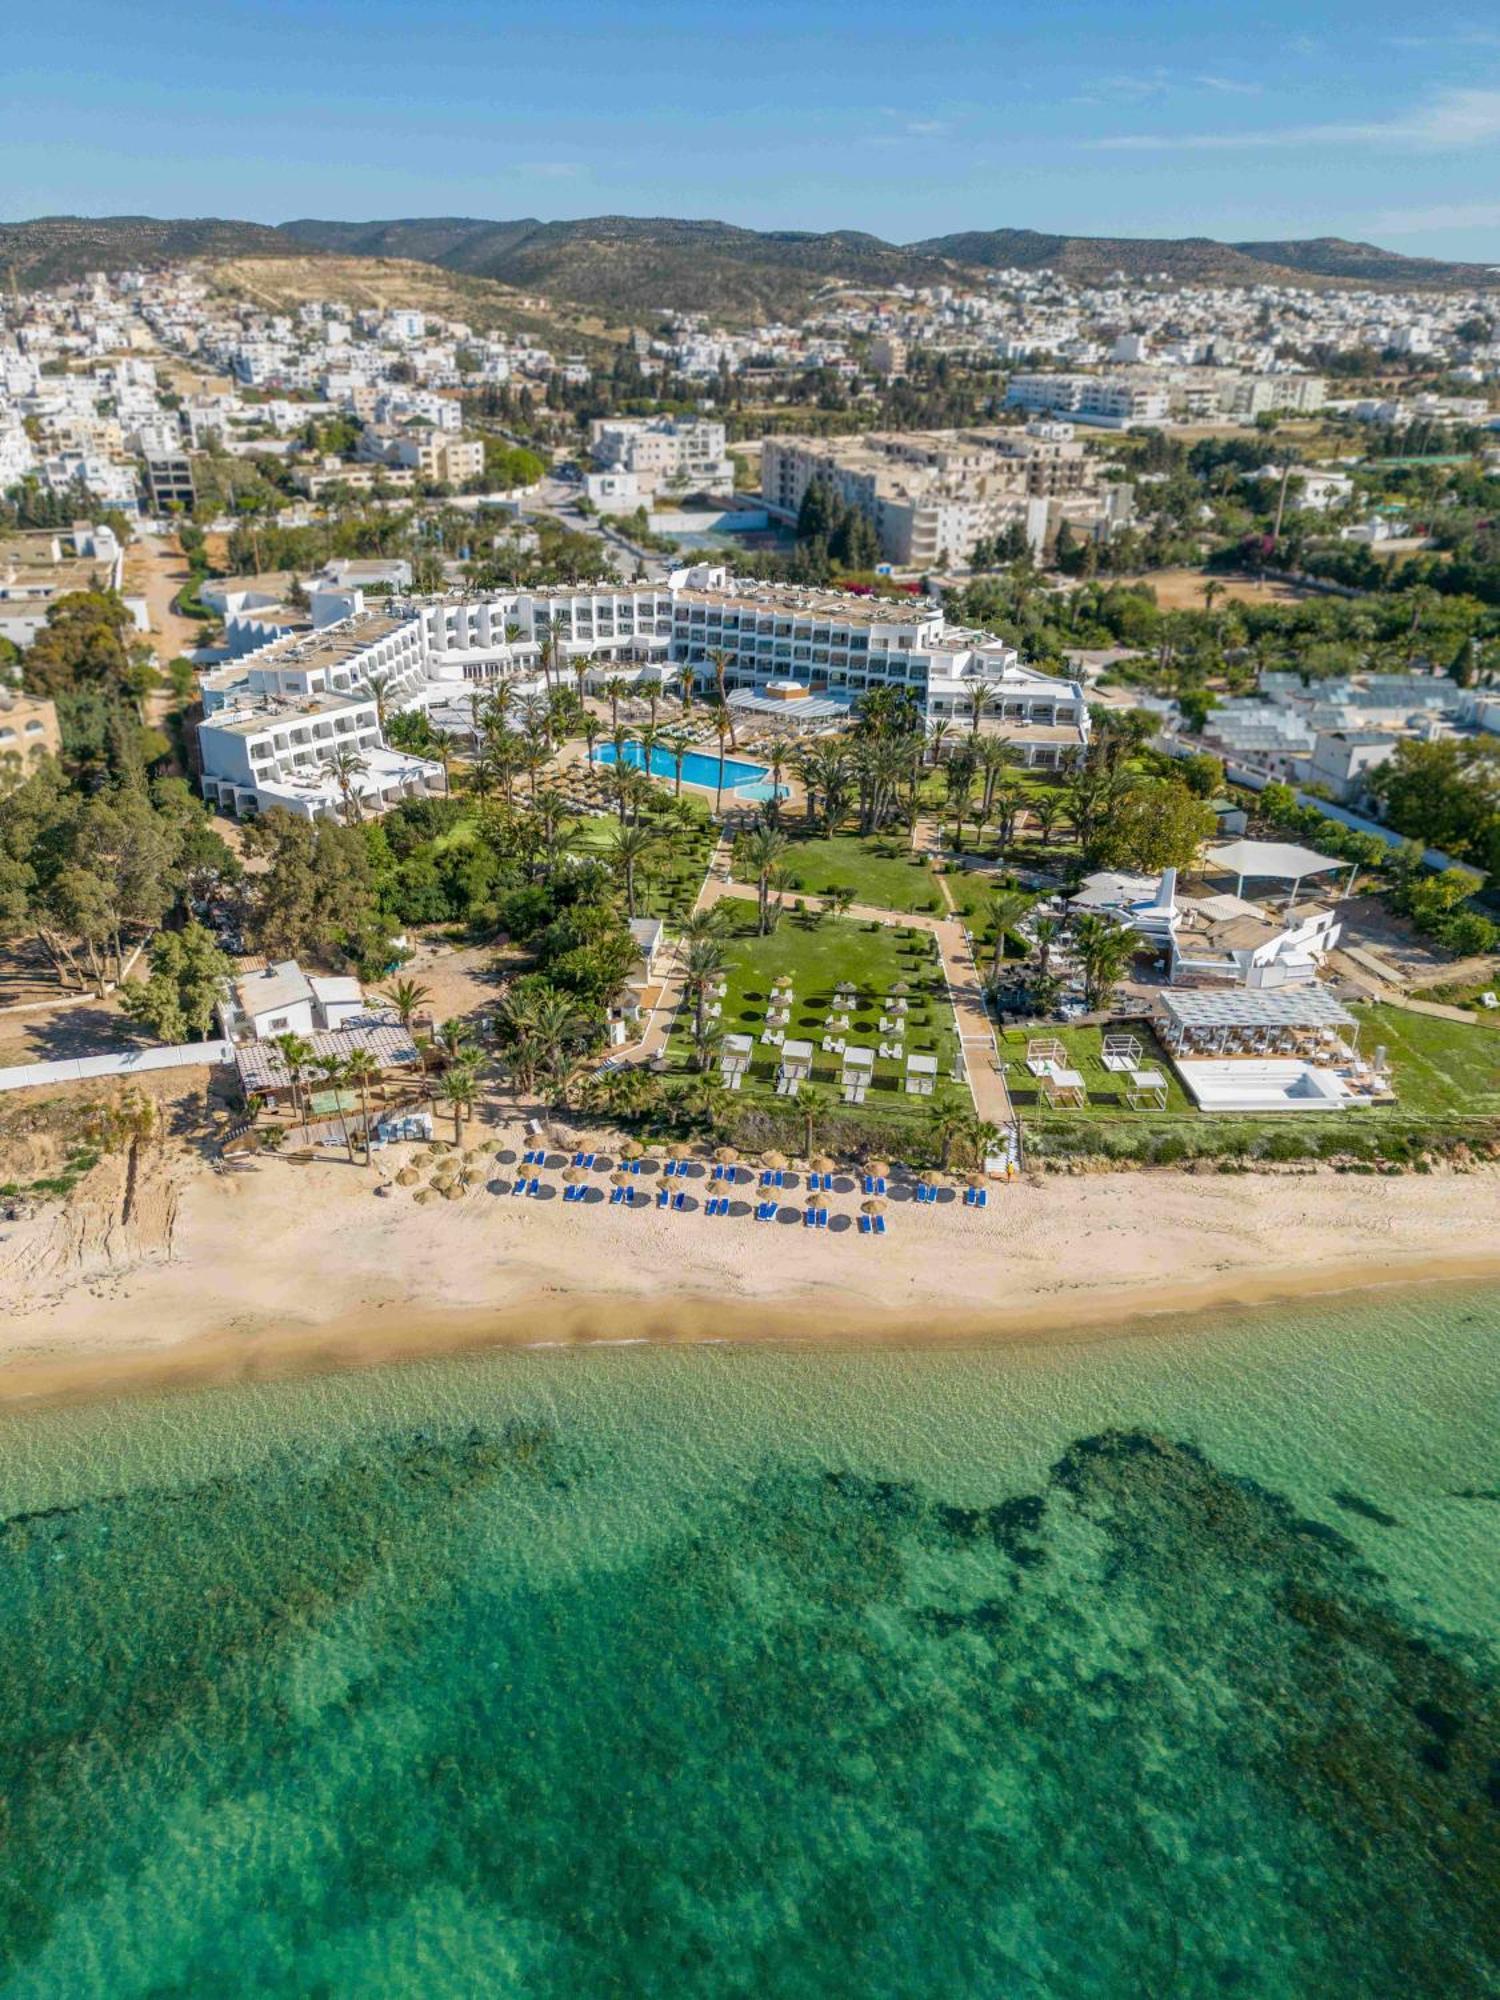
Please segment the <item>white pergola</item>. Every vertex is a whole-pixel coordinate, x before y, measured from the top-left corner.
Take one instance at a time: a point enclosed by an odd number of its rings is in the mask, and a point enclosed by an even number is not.
[[[1276,1054],[1294,1050],[1307,1039],[1322,1045],[1340,1042],[1347,1032],[1351,1048],[1357,1046],[1359,1023],[1326,987],[1312,982],[1279,989],[1240,989],[1221,991],[1189,989],[1163,991],[1158,998],[1165,1043],[1178,1056],[1214,1056],[1228,1054]]]
[[[1288,904],[1294,904],[1303,878],[1343,869],[1346,864],[1342,859],[1321,854],[1309,848],[1293,843],[1243,839],[1210,848],[1205,853],[1203,866],[1235,874],[1236,878],[1236,895],[1242,898],[1246,879],[1263,879],[1293,883]],[[1345,894],[1352,886],[1358,864],[1347,864],[1351,868]]]

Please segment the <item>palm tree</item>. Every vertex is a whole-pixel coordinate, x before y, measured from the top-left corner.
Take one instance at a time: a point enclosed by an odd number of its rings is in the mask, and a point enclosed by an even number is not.
[[[998,973],[1003,959],[1005,937],[1031,906],[1034,899],[1021,890],[999,890],[992,895],[989,910],[994,929],[993,969]]]
[[[722,906],[716,903],[691,912],[681,925],[680,934],[684,943],[690,946],[711,939],[722,938],[726,929],[727,920]]]
[[[724,780],[726,739],[733,739],[733,721],[731,712],[726,703],[721,701],[715,704],[712,713],[713,726],[718,740],[718,763],[715,808],[716,815],[722,811],[722,795]]]
[[[294,1106],[302,1122],[304,1144],[309,1136],[303,1086],[314,1059],[314,1048],[306,1038],[288,1031],[275,1037],[275,1044],[288,1071],[292,1087]]]
[[[345,1081],[360,1093],[361,1119],[365,1140],[365,1161],[367,1166],[373,1165],[369,1100],[369,1090],[380,1078],[380,1067],[366,1048],[355,1048],[346,1059],[343,1064]]]
[[[662,742],[674,759],[675,772],[674,781],[674,798],[680,799],[681,793],[683,760],[692,748],[692,738],[690,732],[680,728],[663,733]]]
[[[437,1029],[433,1042],[449,1064],[461,1062],[470,1056],[473,1046],[473,1032],[466,1022],[454,1017]]]
[[[1080,917],[1073,927],[1073,939],[1083,977],[1086,1008],[1092,1012],[1107,1004],[1109,997],[1134,956],[1135,938],[1131,931],[1098,913],[1089,912]]]
[[[403,1028],[409,1032],[415,1016],[430,996],[430,989],[416,981],[403,978],[396,981],[388,988],[378,993],[377,997],[391,1006]]]
[[[452,1064],[445,1072],[438,1089],[443,1100],[451,1109],[454,1119],[454,1144],[461,1144],[461,1124],[465,1113],[471,1113],[476,1089],[476,1076],[474,1066],[466,1061]]]
[[[703,937],[690,944],[684,959],[684,989],[693,997],[695,1012],[695,1033],[699,1038],[703,1035],[706,1023],[708,994],[722,972],[726,961],[723,946],[711,937]]]
[[[779,824],[784,771],[787,759],[787,747],[777,738],[766,753],[772,791],[772,795],[767,805],[768,816],[773,826]]]
[[[967,1114],[949,1101],[938,1100],[927,1109],[927,1124],[930,1135],[939,1149],[940,1163],[944,1172],[948,1169],[954,1142],[963,1131]]]
[[[730,747],[735,747],[733,711],[729,706],[726,688],[726,669],[735,657],[734,652],[724,649],[710,650],[709,657],[714,669],[716,693],[716,706],[726,709],[730,716]]]
[[[831,1101],[826,1090],[808,1082],[800,1088],[796,1101],[798,1111],[804,1121],[804,1155],[810,1158],[814,1153],[817,1128],[829,1110]]]
[[[341,1094],[340,1086],[345,1082],[347,1074],[345,1060],[337,1055],[330,1054],[313,1057],[313,1066],[316,1072],[337,1095]],[[353,1147],[347,1119],[340,1109],[340,1121],[347,1152],[351,1165],[354,1158]]]
[[[966,688],[965,695],[970,711],[970,737],[977,737],[983,710],[999,691],[998,683],[980,678]]]
[[[1015,838],[1018,819],[1028,797],[1024,788],[1015,780],[1006,780],[995,785],[992,800],[992,811],[997,823],[997,855],[1002,864]]]
[[[742,837],[739,846],[739,859],[746,872],[756,880],[758,895],[758,935],[767,936],[771,928],[769,917],[769,895],[771,878],[789,845],[785,835],[770,825],[760,825]]]
[[[368,763],[358,750],[348,746],[340,745],[330,750],[324,757],[320,766],[320,774],[329,778],[337,785],[344,808],[346,823],[353,824],[362,818],[362,810],[354,780],[369,770]]]
[[[611,720],[611,731],[619,731],[619,703],[630,693],[630,683],[619,675],[612,675],[604,682],[602,691],[610,702]]]
[[[970,1156],[976,1169],[982,1168],[984,1161],[994,1152],[1001,1142],[1002,1134],[999,1127],[971,1112],[962,1115],[958,1138]]]
[[[365,678],[365,684],[376,705],[378,723],[383,733],[386,721],[386,698],[394,676],[388,671],[376,670],[369,673]]]
[[[1059,819],[1062,815],[1063,802],[1059,793],[1050,786],[1033,793],[1029,802],[1029,807],[1041,844],[1050,845]]]
[[[628,917],[633,919],[637,916],[636,899],[637,873],[643,874],[658,848],[658,837],[653,830],[638,823],[617,827],[609,856],[610,863],[621,876],[624,884]]]

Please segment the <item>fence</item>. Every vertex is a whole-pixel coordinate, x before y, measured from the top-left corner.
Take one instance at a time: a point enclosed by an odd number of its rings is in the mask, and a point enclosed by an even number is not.
[[[128,1077],[158,1070],[201,1065],[222,1066],[233,1062],[233,1045],[225,1039],[192,1044],[160,1046],[111,1054],[49,1061],[0,1069],[0,1092],[121,1076]]]

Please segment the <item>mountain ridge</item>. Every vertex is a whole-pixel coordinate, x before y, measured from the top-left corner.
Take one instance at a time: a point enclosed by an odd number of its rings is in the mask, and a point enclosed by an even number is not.
[[[1468,287],[1496,282],[1496,267],[1413,257],[1337,237],[1232,243],[1208,237],[1162,238],[1095,237],[1012,228],[963,231],[898,245],[861,230],[755,230],[711,219],[605,215],[567,220],[415,217],[350,222],[304,218],[274,225],[219,218],[51,217],[0,225],[0,279],[44,285],[87,273],[206,257],[337,255],[408,259],[625,316],[676,308],[750,321],[800,316],[825,285],[889,287],[971,281],[974,273],[998,268],[1049,269],[1081,283],[1110,280],[1225,283],[1362,284],[1386,288]]]

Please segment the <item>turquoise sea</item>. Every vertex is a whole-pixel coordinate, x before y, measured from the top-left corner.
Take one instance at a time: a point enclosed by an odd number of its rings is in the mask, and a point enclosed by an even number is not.
[[[210,1996],[704,1996],[1124,2000],[1129,1996],[1459,2000],[1500,1992],[1500,1296],[1427,1290],[1042,1347],[879,1353],[625,1347],[498,1354],[399,1369],[5,1417],[0,1429],[0,1989],[5,2000]]]

